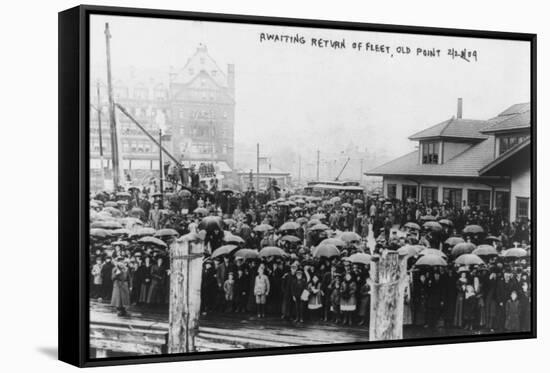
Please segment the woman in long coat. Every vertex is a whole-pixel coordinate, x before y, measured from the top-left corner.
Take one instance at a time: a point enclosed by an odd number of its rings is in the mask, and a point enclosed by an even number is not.
[[[149,256],[146,256],[142,265],[138,269],[136,275],[141,279],[141,283],[139,291],[138,304],[142,304],[147,302],[147,299],[151,282],[151,261]]]
[[[359,296],[359,300],[358,315],[360,319],[359,324],[360,326],[364,325],[368,325],[369,321],[370,309],[370,286],[368,282],[368,278],[365,277],[363,280],[363,283],[358,292]]]
[[[111,300],[111,306],[116,307],[119,316],[123,316],[126,315],[126,309],[130,304],[129,277],[128,270],[126,266],[122,261],[118,261],[114,267],[112,271],[113,289]]]
[[[520,331],[520,301],[518,300],[516,291],[515,290],[511,292],[510,299],[507,300],[505,307],[505,331]]]
[[[163,294],[164,290],[164,282],[166,279],[166,272],[163,266],[163,261],[162,257],[158,257],[156,265],[155,263],[151,268],[151,285],[149,289],[147,300],[147,304],[160,304],[163,302],[164,298]]]
[[[357,284],[349,272],[344,275],[344,281],[342,282],[342,286],[340,304],[340,310],[343,316],[343,325],[352,325],[352,314],[356,311],[357,303],[356,293],[357,291]]]

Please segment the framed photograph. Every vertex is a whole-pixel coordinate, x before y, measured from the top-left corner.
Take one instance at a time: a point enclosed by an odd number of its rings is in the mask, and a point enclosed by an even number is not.
[[[536,337],[536,34],[451,29],[79,5],[59,14],[59,359],[81,367],[167,361],[239,357],[529,338]]]

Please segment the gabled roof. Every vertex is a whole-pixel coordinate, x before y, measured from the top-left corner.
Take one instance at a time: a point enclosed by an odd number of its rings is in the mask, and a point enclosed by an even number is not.
[[[471,146],[464,151],[455,156],[443,164],[425,164],[419,163],[419,156],[418,149],[412,152],[367,172],[366,175],[379,176],[388,176],[392,175],[409,176],[433,176],[456,177],[479,177],[479,170],[494,159],[494,137],[489,137],[486,140]]]
[[[493,118],[488,121],[489,125],[482,129],[481,132],[487,134],[519,130],[531,128],[531,118],[530,103],[526,103],[524,104],[515,104],[494,118]]]
[[[422,131],[416,133],[409,137],[410,140],[419,140],[435,138],[447,138],[470,139],[483,140],[488,137],[480,132],[481,129],[487,126],[488,122],[483,120],[459,119],[453,117],[443,122],[437,124]]]
[[[206,46],[200,43],[194,54],[187,61],[184,67],[178,70],[173,82],[181,84],[187,84],[193,80],[198,75],[202,72],[206,72],[217,85],[223,87],[227,87],[227,77],[224,71],[219,67],[214,59],[209,54]]]
[[[509,164],[505,164],[505,161],[512,160],[516,163],[518,159],[514,160],[514,156],[518,155],[522,151],[527,148],[531,146],[531,141],[532,140],[528,139],[516,145],[509,149],[491,162],[480,169],[479,173],[482,175],[486,174],[498,167],[502,165],[509,170]]]

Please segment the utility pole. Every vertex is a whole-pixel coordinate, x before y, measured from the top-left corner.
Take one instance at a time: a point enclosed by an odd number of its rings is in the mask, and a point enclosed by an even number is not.
[[[319,175],[320,159],[320,150],[317,150],[317,154],[316,169],[316,180],[319,181]]]
[[[111,36],[109,29],[109,23],[105,23],[106,52],[107,62],[107,82],[109,106],[110,129],[111,151],[113,174],[113,184],[115,192],[121,183],[120,176],[119,153],[118,144],[115,114],[115,110],[113,96],[111,68],[110,40]]]
[[[259,192],[260,168],[260,145],[261,144],[257,143],[257,165],[256,190],[257,194]]]
[[[163,156],[162,143],[162,130],[163,129],[159,128],[159,182],[161,197],[161,205],[163,202],[163,191],[164,191],[163,187],[163,183],[164,175],[163,176],[164,170],[163,163],[163,159],[162,154]]]
[[[97,106],[96,111],[97,109],[98,123],[99,145],[100,162],[101,176],[102,184],[104,189],[105,181],[105,176],[103,158],[103,145],[102,132],[101,111],[100,88],[100,83],[98,79],[97,84]]]

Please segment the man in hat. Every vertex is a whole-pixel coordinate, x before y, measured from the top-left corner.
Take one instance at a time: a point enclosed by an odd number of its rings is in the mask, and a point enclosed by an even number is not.
[[[304,270],[299,266],[296,271],[296,278],[291,287],[292,300],[294,301],[296,309],[296,315],[295,322],[304,323],[304,311],[305,305],[304,296],[304,292],[307,288],[307,281],[304,274]]]
[[[112,262],[111,256],[106,256],[105,261],[101,269],[102,289],[102,295],[105,300],[110,301],[113,289],[113,285],[112,274],[114,266]]]

